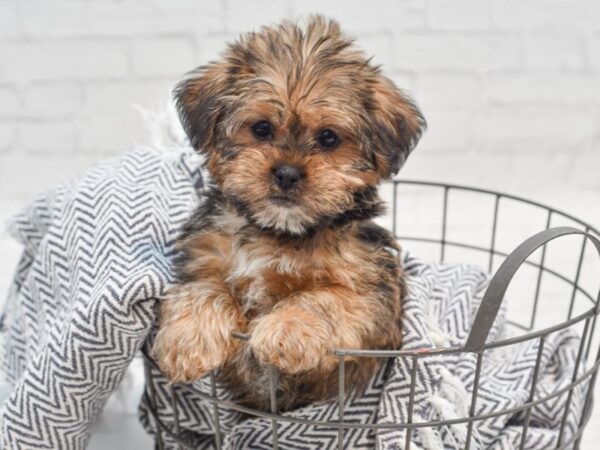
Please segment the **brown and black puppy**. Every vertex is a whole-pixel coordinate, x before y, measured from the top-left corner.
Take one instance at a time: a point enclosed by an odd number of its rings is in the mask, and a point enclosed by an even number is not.
[[[204,155],[212,184],[206,199],[184,229],[177,244],[184,257],[179,267],[178,282],[161,304],[159,330],[153,349],[161,368],[172,382],[192,382],[214,369],[244,404],[263,409],[269,405],[267,367],[271,363],[281,370],[278,402],[282,410],[330,397],[337,391],[337,361],[333,349],[394,349],[400,345],[401,300],[404,294],[403,277],[396,256],[386,247],[396,247],[393,237],[370,220],[383,212],[376,185],[397,172],[420,137],[426,123],[415,105],[341,33],[338,23],[313,16],[304,28],[289,22],[244,35],[228,48],[222,59],[192,71],[176,88],[175,96],[182,122],[194,148]],[[346,386],[360,388],[374,371],[378,362],[367,357],[348,361]],[[251,336],[248,342],[231,337],[235,331]]]

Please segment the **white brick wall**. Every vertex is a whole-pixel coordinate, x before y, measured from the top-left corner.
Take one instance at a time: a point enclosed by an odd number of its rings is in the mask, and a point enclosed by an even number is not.
[[[214,57],[238,33],[279,19],[319,12],[335,17],[401,87],[413,93],[431,124],[426,135],[404,170],[403,176],[476,184],[519,193],[569,209],[600,224],[600,67],[600,3],[595,0],[380,0],[372,3],[359,0],[256,0],[198,1],[137,0],[0,0],[0,200],[27,200],[37,191],[75,173],[94,161],[148,141],[148,134],[133,103],[150,109],[163,106],[171,85],[186,71]]]

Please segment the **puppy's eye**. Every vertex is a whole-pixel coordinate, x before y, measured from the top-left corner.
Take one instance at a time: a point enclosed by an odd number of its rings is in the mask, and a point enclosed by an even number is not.
[[[251,126],[252,133],[255,137],[262,140],[270,138],[272,135],[272,126],[268,121],[262,120],[257,122]]]
[[[329,129],[326,129],[319,132],[317,136],[317,140],[320,146],[326,149],[333,149],[337,147],[340,143],[340,139],[335,132]]]

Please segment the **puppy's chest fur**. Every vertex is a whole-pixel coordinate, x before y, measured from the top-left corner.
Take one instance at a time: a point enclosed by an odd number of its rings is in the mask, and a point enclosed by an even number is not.
[[[370,221],[355,223],[341,229],[320,230],[317,235],[305,237],[282,237],[260,232],[237,214],[220,205],[208,202],[207,209],[200,208],[182,234],[179,245],[185,256],[179,269],[179,283],[200,283],[201,289],[211,289],[215,280],[222,280],[229,294],[238,304],[245,318],[236,330],[252,336],[254,323],[277,309],[279,304],[284,306],[310,292],[330,293],[343,292],[338,309],[330,315],[316,302],[313,310],[334,328],[337,339],[341,342],[355,342],[358,348],[392,349],[400,344],[400,305],[405,289],[396,254],[385,249],[397,246],[389,233]],[[257,360],[248,345],[242,343],[234,358],[221,369],[221,377],[237,395],[242,403],[259,408],[267,408],[269,399],[267,370]],[[329,397],[336,392],[337,373],[334,367],[325,371],[314,371],[291,375],[281,374],[278,404],[285,409]],[[374,371],[378,361],[368,358],[348,362],[346,372],[347,386],[361,387]],[[360,344],[353,341],[357,336],[345,337],[342,316],[355,315],[373,318],[364,323]]]
[[[340,269],[348,263],[342,262],[338,251],[325,249],[303,248],[275,243],[271,238],[254,237],[250,242],[243,233],[231,235],[232,245],[231,260],[225,280],[229,286],[233,295],[238,301],[249,320],[261,315],[269,313],[280,301],[291,298],[297,293],[339,285],[356,289],[356,284],[349,273],[342,274]]]
[[[214,210],[210,220],[199,224],[195,231],[186,233],[180,243],[186,254],[183,277],[198,279],[212,271],[219,271],[234,298],[238,301],[247,318],[251,320],[258,316],[269,313],[277,303],[300,292],[335,286],[343,286],[359,292],[378,275],[376,267],[377,263],[386,263],[380,259],[374,263],[368,237],[360,239],[360,229],[322,231],[318,237],[285,238],[258,233],[242,217],[222,207]],[[380,235],[373,240],[381,240]],[[369,274],[368,267],[374,272]]]
[[[311,289],[316,282],[317,274],[309,266],[308,258],[303,258],[281,249],[274,249],[270,252],[265,244],[257,243],[247,244],[241,243],[239,238],[232,236],[233,254],[231,268],[226,277],[226,282],[230,288],[234,297],[238,300],[245,314],[250,320],[260,315],[266,314],[280,301],[303,289]]]

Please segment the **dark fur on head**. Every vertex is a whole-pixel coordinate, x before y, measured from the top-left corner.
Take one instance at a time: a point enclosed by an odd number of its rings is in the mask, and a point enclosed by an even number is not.
[[[353,46],[353,41],[342,34],[337,23],[317,16],[310,19],[305,29],[290,22],[245,35],[228,47],[223,58],[192,71],[175,89],[175,98],[182,122],[194,148],[206,155],[209,170],[224,195],[248,218],[264,228],[279,232],[301,234],[327,223],[339,223],[345,214],[373,210],[373,215],[380,211],[372,199],[365,205],[363,192],[371,192],[380,181],[397,173],[421,135],[426,123],[415,104],[373,65],[367,57]],[[305,169],[306,177],[295,192],[289,194],[295,205],[283,215],[280,207],[272,205],[271,198],[279,193],[272,183],[270,172],[276,164],[291,164]],[[314,138],[322,129],[331,129],[341,137],[340,146],[331,151],[323,151]],[[270,122],[274,127],[272,139],[261,141],[252,136],[250,127],[261,119]]]

